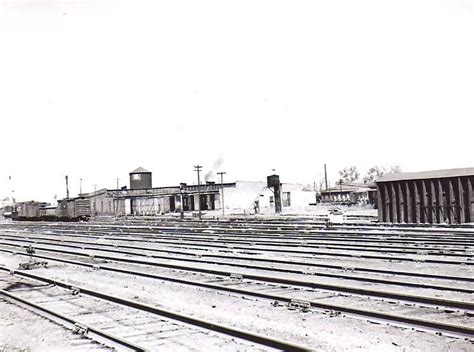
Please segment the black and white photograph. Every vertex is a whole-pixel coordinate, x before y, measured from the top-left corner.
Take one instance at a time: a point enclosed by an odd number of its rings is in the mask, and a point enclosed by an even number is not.
[[[474,352],[474,156],[474,33],[473,0],[0,0],[0,257],[0,352],[184,351]]]

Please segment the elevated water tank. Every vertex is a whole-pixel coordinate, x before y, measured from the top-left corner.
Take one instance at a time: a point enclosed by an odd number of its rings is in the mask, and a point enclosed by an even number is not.
[[[149,171],[141,167],[140,167],[135,170],[129,173],[130,177],[130,189],[145,189],[152,188],[152,173]]]
[[[273,174],[274,175],[267,176],[267,187],[278,187],[280,186],[280,182],[279,175]]]

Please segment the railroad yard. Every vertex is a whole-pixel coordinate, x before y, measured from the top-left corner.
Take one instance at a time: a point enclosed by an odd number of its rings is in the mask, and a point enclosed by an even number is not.
[[[106,219],[77,223],[19,222],[5,221],[0,223],[0,305],[3,319],[0,323],[0,350],[5,351],[154,350],[178,351],[201,350],[229,351],[246,350],[398,351],[474,351],[474,228],[470,225],[379,225],[369,216],[349,216],[343,224],[327,224],[323,216],[289,217],[279,216],[208,218],[202,221],[169,217]]]

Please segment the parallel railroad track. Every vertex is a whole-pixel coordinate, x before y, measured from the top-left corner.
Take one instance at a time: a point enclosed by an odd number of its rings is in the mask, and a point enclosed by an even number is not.
[[[97,336],[136,351],[153,350],[157,348],[165,348],[159,335],[164,331],[175,330],[178,323],[183,333],[179,332],[180,338],[193,335],[188,341],[191,345],[196,343],[203,344],[202,340],[209,339],[209,333],[213,334],[214,345],[226,341],[233,341],[238,338],[236,349],[274,348],[283,350],[308,351],[308,347],[251,332],[196,318],[156,307],[142,302],[108,294],[95,289],[90,289],[84,286],[74,286],[64,282],[46,277],[4,267],[0,267],[0,270],[19,277],[37,281],[68,290],[75,295],[73,304],[62,294],[59,300],[52,297],[54,306],[58,306],[60,302],[65,302],[70,307],[68,313],[60,313],[37,302],[34,302],[2,289],[0,294],[36,309],[56,316],[78,326],[86,332],[90,330]],[[103,313],[113,306],[113,317],[108,322],[112,328],[117,328],[117,322],[122,320],[128,323],[124,326],[120,326],[120,334],[109,333],[106,328],[98,328],[83,321],[78,322],[77,318],[69,316],[78,312],[83,319],[94,320],[97,325],[104,317]],[[95,305],[77,302],[85,297],[101,301]],[[147,322],[150,328],[136,321],[136,314],[141,314],[140,318],[155,319]],[[51,297],[46,296],[46,301],[42,295],[43,302],[51,301]],[[141,332],[137,338],[136,331],[138,327]],[[30,295],[34,291],[27,291]],[[155,338],[149,339],[153,334]],[[179,347],[177,341],[173,342]],[[167,326],[163,327],[165,321]]]
[[[229,276],[235,274],[241,275],[248,279],[261,282],[273,283],[331,291],[380,298],[401,300],[407,302],[426,304],[432,304],[457,309],[464,309],[474,311],[474,304],[467,301],[455,301],[426,296],[413,295],[394,292],[377,290],[345,285],[337,285],[317,282],[313,280],[297,279],[290,279],[283,276],[279,277],[266,275],[260,275],[248,273],[227,271],[196,266],[195,264],[203,263],[195,260],[189,260],[190,265],[176,264],[168,262],[157,262],[151,261],[155,256],[144,257],[143,259],[136,259],[129,257],[110,256],[94,253],[79,253],[62,249],[38,247],[34,247],[39,250],[85,258],[93,258],[97,260],[103,260],[124,263],[135,264],[194,272],[225,276]],[[19,253],[10,250],[0,249],[0,251],[11,253]],[[289,271],[281,270],[282,274]],[[27,247],[22,245],[17,245],[17,247]],[[455,292],[455,288],[449,290]],[[140,255],[134,254],[136,256],[140,257]],[[273,271],[270,267],[269,271]]]
[[[407,326],[414,328],[461,337],[474,338],[474,328],[460,324],[453,324],[430,320],[415,318],[410,316],[393,314],[381,311],[356,308],[346,304],[342,305],[337,305],[318,301],[304,300],[303,303],[307,303],[310,307],[318,309],[334,311],[368,319],[378,322]],[[55,257],[40,255],[35,255],[35,257],[88,268],[96,270],[103,270],[123,274],[132,275],[159,280],[163,280],[207,289],[223,291],[241,295],[244,295],[267,299],[291,304],[295,301],[301,303],[301,299],[295,299],[291,297],[292,295],[284,295],[259,291],[242,288],[243,278],[240,278],[240,288],[232,287],[228,285],[218,285],[211,283],[193,281],[170,276],[158,275],[148,272],[119,268],[102,264],[99,265]],[[435,305],[438,310],[442,301],[434,299],[430,301],[423,299],[423,303]],[[29,274],[23,274],[19,271],[15,271],[16,274],[20,274],[27,277],[36,277]],[[244,276],[250,280],[255,280],[255,277],[249,276]],[[301,293],[297,292],[297,298],[301,298]],[[247,282],[252,287],[256,286],[251,282]],[[289,280],[286,284],[295,284]],[[441,305],[441,309],[445,309],[446,305]],[[470,315],[474,317],[474,311],[471,311]],[[261,276],[256,279],[262,281]],[[220,275],[226,275],[221,272]],[[474,308],[470,306],[468,308]]]

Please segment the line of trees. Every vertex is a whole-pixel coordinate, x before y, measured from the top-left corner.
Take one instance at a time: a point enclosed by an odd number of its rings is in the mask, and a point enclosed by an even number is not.
[[[380,178],[385,175],[395,173],[402,172],[402,171],[399,165],[392,165],[384,166],[374,165],[366,171],[361,179],[361,174],[356,166],[348,166],[338,171],[339,177],[335,184],[345,183],[360,182],[372,182]],[[325,189],[325,181],[324,177],[318,177],[317,181],[312,184],[308,184],[303,188],[308,191],[315,191],[320,192]]]
[[[361,181],[368,182],[374,181],[387,174],[398,173],[402,171],[399,165],[379,166],[376,165],[367,170]],[[348,166],[339,171],[340,179],[343,183],[347,183],[354,182],[360,180],[360,174],[356,166]]]

